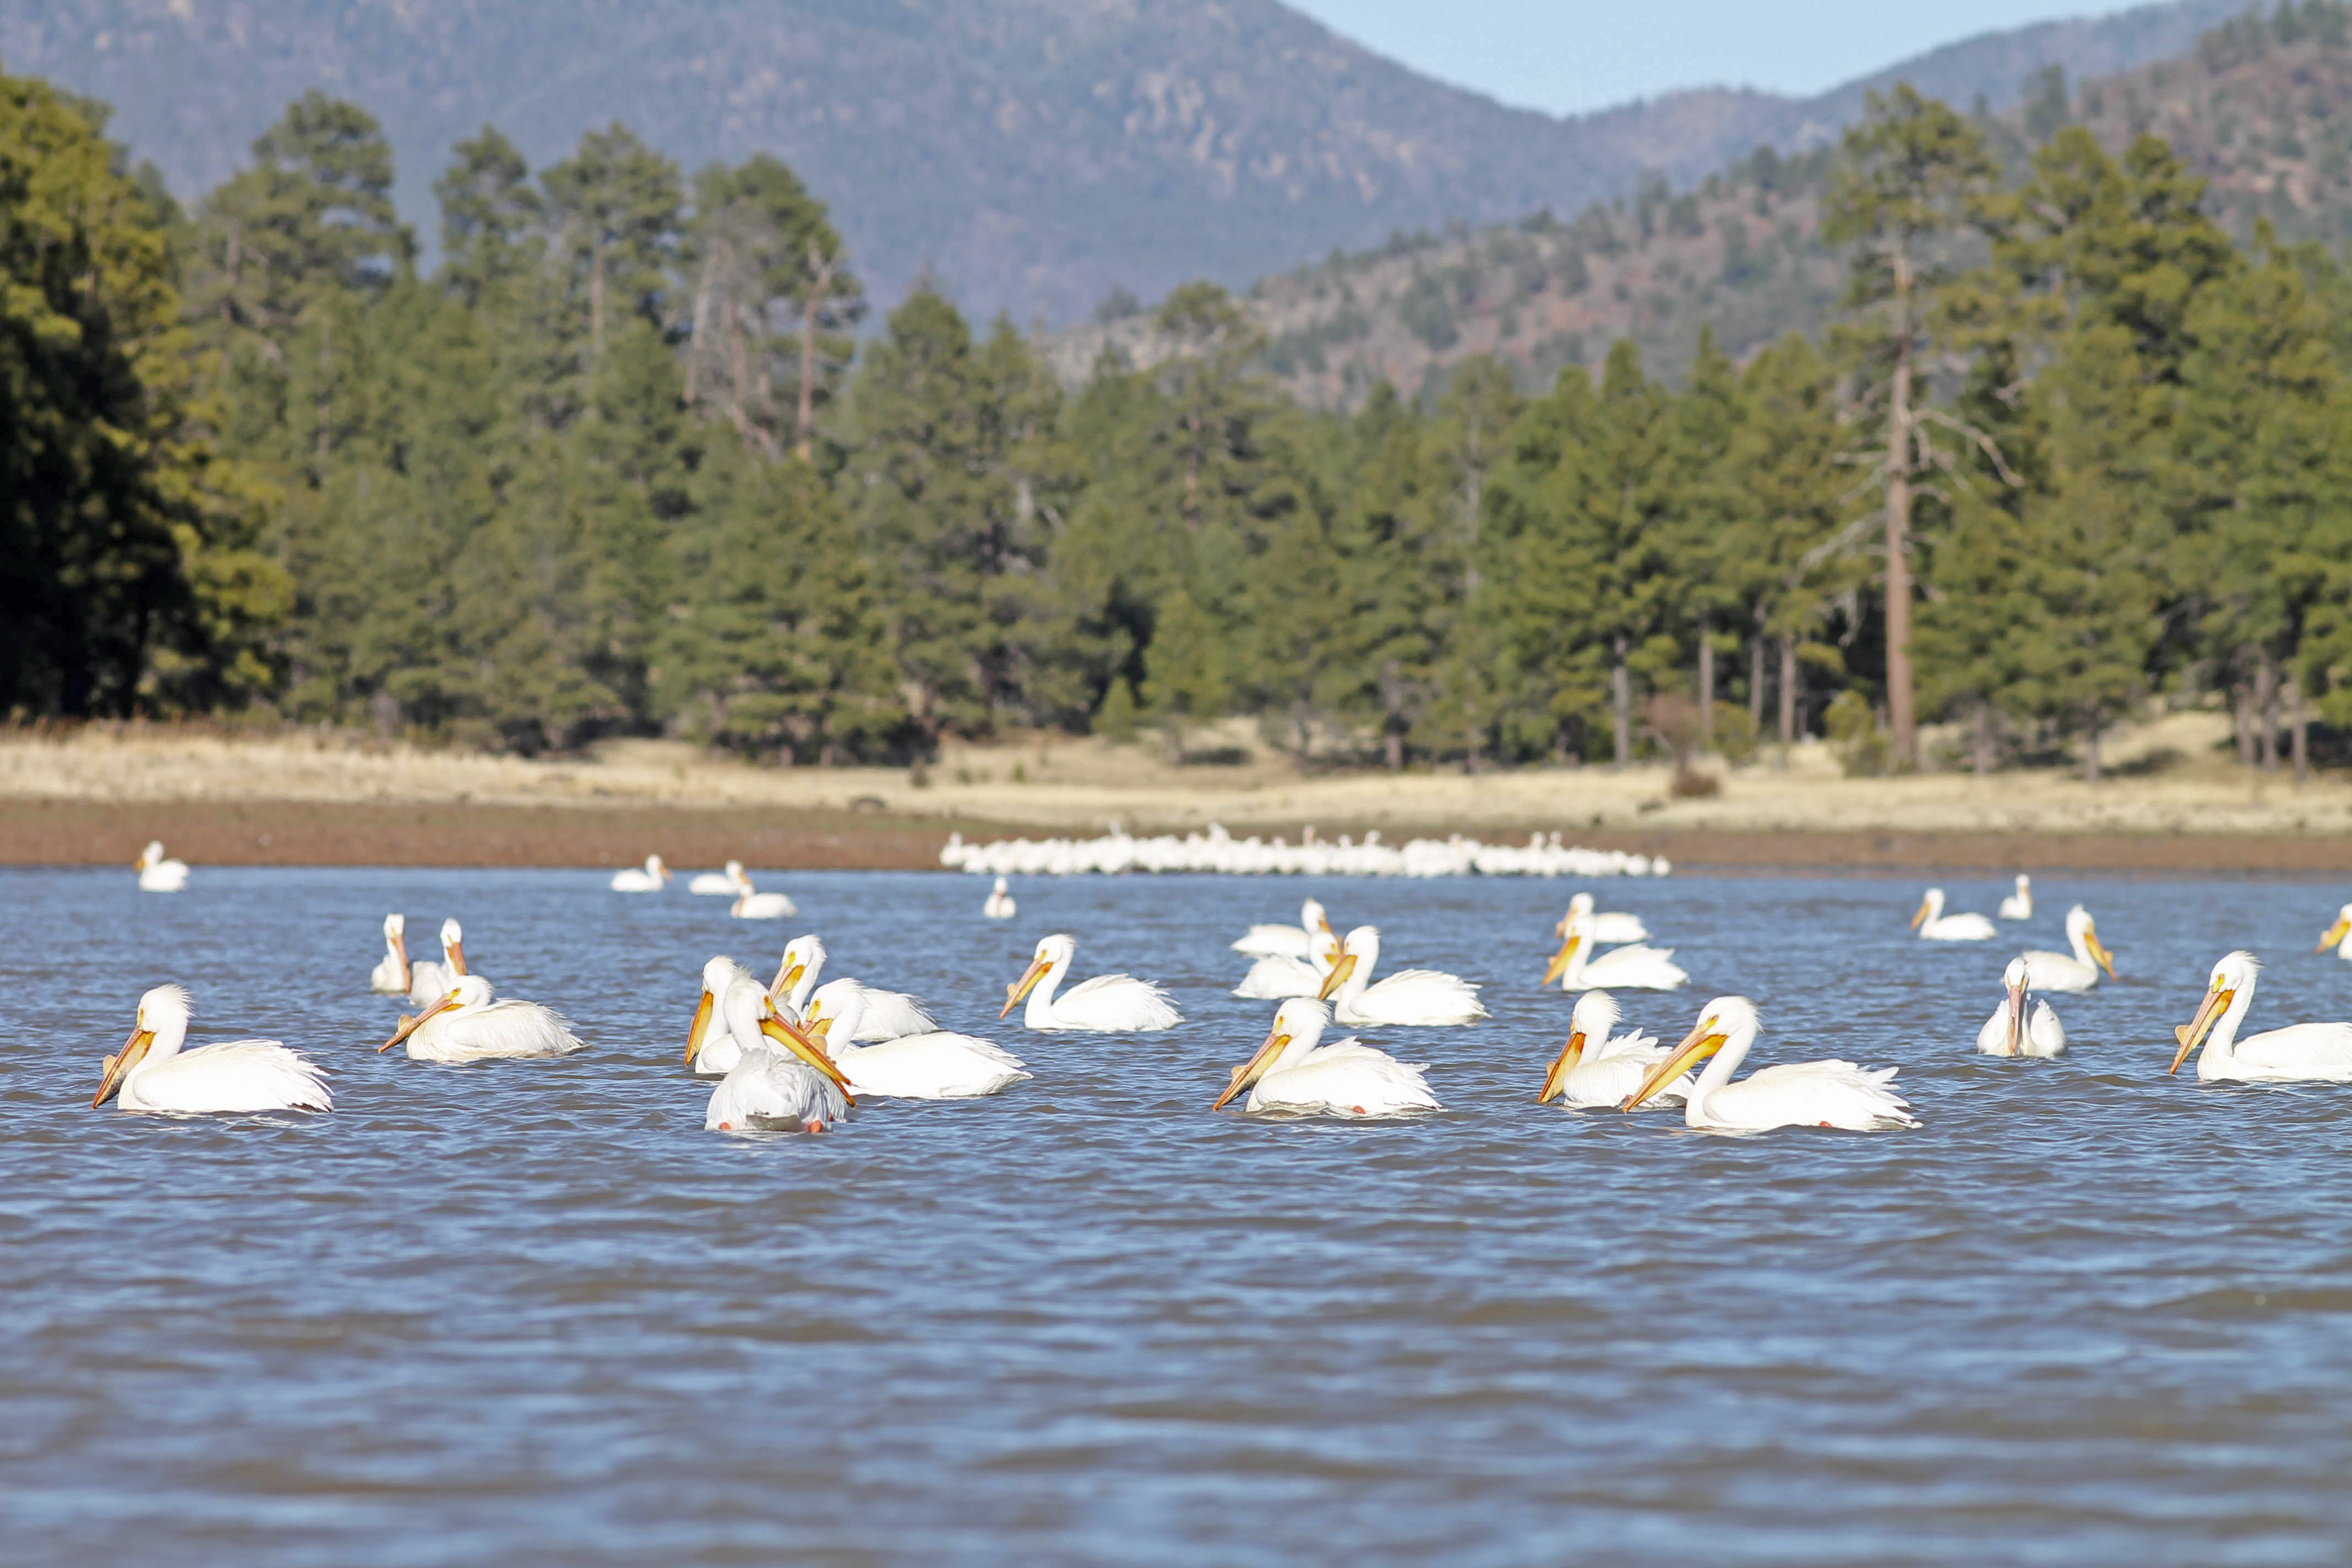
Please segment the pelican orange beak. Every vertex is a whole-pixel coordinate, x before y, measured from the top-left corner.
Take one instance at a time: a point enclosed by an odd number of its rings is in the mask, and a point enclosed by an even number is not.
[[[2234,990],[2216,983],[2210,985],[2198,1013],[2190,1025],[2175,1028],[2179,1047],[2168,1070],[2168,1076],[2173,1075],[2201,1041],[2221,1014],[2226,1011],[2234,997]]]
[[[2013,1057],[2019,1054],[2024,1026],[2025,1004],[2025,988],[2021,984],[2007,987],[2010,1016],[2007,1036],[2008,1054]]]
[[[1007,999],[1000,1013],[1000,1019],[1007,1016],[1013,1006],[1020,1002],[1051,967],[1049,963],[1042,956],[1033,960],[1032,963],[1017,982],[1007,986]]]
[[[101,1082],[91,1102],[91,1108],[96,1109],[119,1091],[126,1076],[146,1055],[156,1037],[142,1024],[134,1026],[120,1052],[108,1057],[102,1067]]]
[[[1924,900],[1909,923],[1908,929],[1916,930],[1928,917],[1931,908],[1929,901]]]
[[[716,999],[709,989],[705,988],[701,993],[689,1030],[689,1035],[685,1052],[685,1065],[691,1069],[698,1055],[704,1032],[714,1011]]]
[[[1328,1000],[1343,985],[1358,966],[1359,960],[1356,954],[1343,952],[1323,982],[1318,994],[1318,1000]]]
[[[1621,1110],[1630,1112],[1687,1070],[1720,1049],[1727,1042],[1727,1035],[1713,1031],[1717,1019],[1711,1016],[1704,1017],[1664,1060],[1650,1073],[1622,1104]]]
[[[790,963],[780,972],[774,983],[770,989],[772,996],[781,997],[789,995],[806,972],[805,963],[795,962]]]
[[[2347,934],[2352,934],[2352,919],[2340,915],[2336,922],[2329,927],[2319,942],[2315,952],[2323,952],[2340,944]]]
[[[1576,952],[1582,940],[1581,933],[1567,934],[1561,946],[1549,963],[1538,988],[1548,987],[1562,975],[1570,965]]]
[[[1587,1043],[1586,1036],[1582,1030],[1573,1030],[1569,1036],[1563,1048],[1547,1074],[1537,1101],[1540,1106],[1561,1092],[1565,1074],[1580,1062]]]
[[[379,1047],[379,1054],[402,1043],[431,1018],[460,1005],[458,993],[453,990],[415,1017],[404,1017],[394,1037]]]
[[[398,962],[404,982],[413,976],[413,968],[406,951],[404,935],[396,934],[390,938],[392,952]]]
[[[448,944],[446,955],[453,973],[460,976],[466,975],[468,972],[466,965],[463,949],[462,941]]]
[[[2086,947],[2095,960],[2105,970],[2111,980],[2116,978],[2112,952],[2099,940],[2095,926],[2086,925],[2084,934]]]
[[[772,1011],[760,1021],[761,1032],[784,1047],[794,1056],[834,1083],[852,1107],[856,1104],[848,1081],[833,1062],[804,1036]]]
[[[1256,1083],[1265,1073],[1294,1037],[1283,1032],[1278,1018],[1265,1041],[1249,1061],[1234,1069],[1228,1088],[1213,1104],[1212,1110],[1220,1110],[1238,1095]]]

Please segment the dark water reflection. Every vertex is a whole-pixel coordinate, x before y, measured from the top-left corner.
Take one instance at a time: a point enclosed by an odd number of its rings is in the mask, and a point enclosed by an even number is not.
[[[2066,900],[2089,901],[2126,981],[2057,1005],[2074,1046],[2059,1063],[1991,1063],[1968,1052],[2011,943],[1933,949],[1906,939],[1916,883],[1685,879],[1603,889],[1681,951],[1693,987],[1627,1009],[1663,1034],[1717,991],[1751,994],[1768,1021],[1759,1060],[1830,1053],[1893,1065],[1927,1126],[1916,1134],[1705,1139],[1667,1118],[1538,1110],[1529,1103],[1567,1007],[1533,989],[1567,886],[1480,880],[1414,885],[1160,878],[1027,882],[1009,927],[977,917],[986,882],[942,875],[762,877],[803,906],[781,926],[730,922],[721,900],[614,897],[584,874],[200,869],[187,895],[141,898],[126,872],[0,871],[0,1557],[17,1563],[2309,1563],[2352,1549],[2352,1089],[2208,1089],[2161,1072],[2214,956],[2242,942],[2272,960],[2255,1023],[2352,1016],[2352,965],[2308,953],[2337,899],[2309,886],[2051,882],[2032,934],[2053,947]],[[730,1139],[699,1131],[705,1089],[677,1069],[699,962],[724,950],[761,967],[800,929],[823,931],[840,972],[912,989],[1027,1058],[1037,1079],[983,1103],[878,1106],[826,1138]],[[1314,889],[1345,923],[1380,923],[1389,963],[1453,968],[1487,984],[1492,1025],[1381,1037],[1429,1073],[1449,1112],[1404,1124],[1256,1123],[1204,1109],[1263,1030],[1267,1005],[1233,1001],[1231,937]],[[277,1034],[329,1065],[340,1104],[332,1116],[178,1122],[88,1110],[99,1056],[121,1042],[138,991],[169,978],[195,992],[198,1039]],[[374,1053],[396,1008],[363,991],[386,908],[424,933],[457,912],[477,969],[572,1016],[593,1050],[565,1062],[440,1068]],[[1165,1037],[1037,1037],[991,1016],[1037,934],[1077,932],[1082,973],[1123,967],[1169,983],[1192,1022]],[[1990,910],[2000,889],[1954,884],[1955,905]]]

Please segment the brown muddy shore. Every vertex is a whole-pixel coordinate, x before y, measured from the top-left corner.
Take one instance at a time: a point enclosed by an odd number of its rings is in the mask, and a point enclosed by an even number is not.
[[[981,820],[841,810],[290,801],[95,802],[0,799],[0,865],[129,865],[151,837],[190,864],[620,868],[657,851],[672,867],[696,870],[736,858],[758,868],[934,869],[951,830],[977,842],[1012,836],[1046,837],[1048,830]],[[2330,878],[2352,875],[2352,835],[1734,830],[1695,827],[1572,832],[1578,844],[1667,857],[1681,871],[2087,871]],[[1381,824],[1389,841],[1455,830],[1435,823],[1409,827]],[[1298,825],[1254,826],[1244,832],[1297,838]],[[1325,817],[1318,831],[1334,837],[1351,826]],[[1482,836],[1499,840],[1518,837],[1487,829]]]

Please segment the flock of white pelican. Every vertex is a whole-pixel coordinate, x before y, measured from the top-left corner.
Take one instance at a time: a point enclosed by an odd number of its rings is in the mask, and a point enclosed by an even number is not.
[[[942,1029],[917,998],[842,976],[821,982],[827,952],[815,934],[787,942],[773,980],[765,984],[724,955],[706,962],[684,1055],[688,1072],[715,1079],[705,1127],[724,1131],[822,1131],[855,1110],[859,1097],[941,1100],[992,1095],[1033,1076],[1017,1056],[990,1039]],[[1762,1027],[1755,1004],[1737,994],[1713,998],[1675,1046],[1628,1028],[1612,990],[1675,990],[1689,979],[1636,915],[1598,910],[1590,892],[1578,892],[1553,931],[1560,942],[1539,984],[1578,993],[1566,1040],[1543,1077],[1537,1101],[1575,1109],[1679,1107],[1691,1129],[1743,1134],[1794,1126],[1873,1131],[1920,1125],[1891,1084],[1897,1072],[1836,1059],[1768,1066],[1736,1079]],[[1366,1118],[1442,1110],[1419,1063],[1406,1063],[1352,1037],[1326,1043],[1330,1028],[1464,1026],[1490,1016],[1474,983],[1442,972],[1410,968],[1377,979],[1381,932],[1365,924],[1339,935],[1321,902],[1307,899],[1297,924],[1255,924],[1230,946],[1251,963],[1232,994],[1280,1002],[1265,1037],[1212,1105],[1220,1110],[1246,1093],[1243,1111]],[[245,1040],[186,1049],[190,997],[174,984],[142,994],[131,1037],[103,1064],[94,1108],[117,1096],[123,1110],[191,1114],[333,1108],[323,1070],[275,1040]],[[403,913],[383,917],[384,952],[369,974],[369,990],[415,1005],[380,1048],[441,1064],[566,1056],[584,1047],[565,1019],[540,1003],[498,997],[488,980],[468,969],[459,921],[443,921],[439,962],[409,957]],[[2242,950],[2217,962],[2193,1019],[2176,1029],[2173,1074],[2195,1053],[2200,1079],[2352,1082],[2352,1023],[2298,1024],[2240,1038],[2262,964]],[[1184,1020],[1165,989],[1120,973],[1067,984],[1078,943],[1062,932],[1042,937],[1000,1008],[1033,1031],[1117,1034],[1168,1031]],[[2070,952],[2022,951],[2005,967],[2001,1001],[1975,1035],[1976,1049],[1994,1057],[2054,1058],[2066,1049],[2066,1033],[2042,993],[2086,994],[2116,970],[2087,910],[2076,904],[2063,921]],[[1999,929],[1981,915],[1947,912],[1943,890],[1928,889],[1911,924],[1927,942],[1988,941]],[[184,890],[188,868],[152,843],[137,863],[142,889]],[[672,874],[656,857],[612,879],[614,891],[659,892]],[[689,884],[699,894],[755,896],[740,861]],[[2352,960],[2352,904],[2345,905],[2317,947]],[[2001,919],[2032,919],[2032,886],[2021,875]],[[1015,905],[1001,875],[981,912],[1010,919]]]

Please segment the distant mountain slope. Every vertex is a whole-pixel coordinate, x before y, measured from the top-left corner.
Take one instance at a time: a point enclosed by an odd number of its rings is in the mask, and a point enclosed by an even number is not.
[[[766,148],[793,162],[833,205],[871,284],[888,301],[926,265],[972,309],[1071,320],[1116,286],[1149,294],[1193,275],[1238,282],[1328,251],[1459,218],[1489,222],[1549,205],[1562,212],[1631,188],[1645,168],[1692,180],[1764,142],[1800,148],[1830,136],[1860,100],[1858,87],[1801,102],[1754,92],[1704,89],[1561,121],[1420,77],[1267,0],[21,0],[0,9],[0,61],[114,103],[116,131],[191,196],[224,177],[287,101],[313,86],[357,100],[383,119],[398,150],[402,209],[430,236],[430,184],[454,141],[493,121],[540,163],[562,155],[585,129],[618,118],[688,166]],[[1986,36],[1898,68],[1940,91],[2004,102],[2035,65],[2103,69],[2170,52],[2235,0],[2182,0],[2111,17]]]
[[[1612,340],[1632,337],[1652,369],[1678,376],[1706,323],[1736,357],[1790,330],[1816,331],[1837,306],[1843,262],[1817,238],[1829,148],[1791,158],[1765,150],[1676,195],[1654,180],[1631,200],[1591,206],[1569,222],[1542,212],[1516,223],[1400,237],[1375,250],[1336,257],[1259,281],[1244,301],[1268,339],[1266,364],[1297,398],[1319,405],[1350,405],[1383,379],[1410,395],[1432,391],[1464,356],[1492,352],[1516,365],[1528,385],[1546,384],[1563,364],[1597,363]],[[2352,240],[2352,12],[2339,10],[2316,32],[2302,22],[2238,16],[2203,36],[2181,56],[2078,85],[2064,103],[2035,110],[2085,123],[2114,151],[2144,131],[2161,134],[2209,184],[2208,207],[2242,238],[2264,217],[2284,239]],[[1066,330],[1049,339],[1049,353],[1065,377],[1080,377],[1107,348],[1143,363],[1167,352],[1140,308],[1118,319]],[[1994,120],[1990,140],[2014,168],[2032,150],[2021,107]]]

